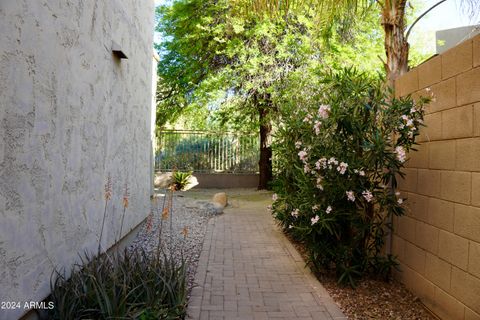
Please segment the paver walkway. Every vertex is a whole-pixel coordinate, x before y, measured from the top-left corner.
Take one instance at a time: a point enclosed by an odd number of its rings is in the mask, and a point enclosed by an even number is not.
[[[227,207],[224,214],[210,220],[195,279],[197,286],[192,291],[188,312],[190,319],[226,319],[230,320],[241,319],[346,319],[322,286],[306,268],[303,260],[296,250],[275,225],[273,219],[266,209],[267,201],[239,201],[232,207]]]

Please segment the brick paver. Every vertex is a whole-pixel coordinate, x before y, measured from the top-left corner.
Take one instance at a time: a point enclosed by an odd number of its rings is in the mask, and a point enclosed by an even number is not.
[[[305,263],[295,249],[275,225],[271,216],[267,211],[265,202],[243,202],[232,208],[227,208],[224,214],[210,220],[199,263],[195,280],[197,286],[193,289],[188,309],[189,319],[226,319],[230,320],[241,319],[347,319],[335,304],[323,287],[305,267]]]

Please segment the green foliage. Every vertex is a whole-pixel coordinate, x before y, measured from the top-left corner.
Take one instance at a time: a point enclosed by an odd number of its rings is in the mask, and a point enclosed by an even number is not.
[[[199,139],[195,137],[190,137],[188,138],[184,138],[180,140],[163,141],[161,142],[167,145],[163,145],[161,150],[158,151],[157,156],[160,167],[159,169],[167,171],[175,169],[175,168],[185,170],[185,169],[192,170],[207,166],[210,156],[209,151],[205,149],[209,141],[206,139]],[[169,133],[163,133],[163,135],[167,135]]]
[[[180,191],[185,189],[185,188],[190,182],[193,172],[187,172],[175,171],[172,176],[173,182],[172,180],[172,185],[174,188],[174,190]]]
[[[324,60],[324,64],[329,66],[334,69],[347,68],[353,66],[360,70],[374,73],[384,72],[384,68],[382,60],[385,60],[385,50],[383,46],[384,36],[381,26],[378,22],[379,18],[379,14],[375,7],[363,13],[362,17],[347,29],[342,25],[333,25],[330,31],[328,37],[324,37]]]
[[[306,2],[299,0],[280,1],[274,0],[231,0],[232,3],[243,16],[254,16],[260,18],[278,18],[285,17],[291,14],[299,14],[311,16],[311,18],[320,29],[328,29],[332,24],[339,23],[343,25],[350,26],[354,22],[355,18],[360,18],[363,12],[371,7],[372,1],[332,0],[315,0]]]
[[[428,100],[422,98],[416,103],[409,97],[398,99],[392,98],[382,79],[351,69],[345,69],[340,71],[317,72],[317,81],[310,82],[298,80],[298,90],[289,89],[289,95],[281,111],[280,125],[276,132],[274,148],[275,153],[276,175],[273,213],[285,231],[304,243],[309,253],[312,264],[318,268],[335,268],[340,282],[354,285],[356,279],[367,273],[388,275],[391,267],[396,265],[394,257],[382,254],[385,236],[391,226],[390,217],[404,214],[403,199],[388,186],[397,189],[397,176],[402,176],[406,153],[413,149],[419,128],[423,122],[423,106]]]
[[[218,27],[223,25],[225,18],[226,2],[217,2],[210,0],[183,0],[181,1],[174,1],[172,5],[157,6],[157,17],[158,21],[157,30],[163,37],[162,42],[156,46],[159,51],[161,59],[158,65],[157,108],[157,125],[163,127],[168,121],[175,120],[193,101],[193,93],[201,82],[215,70],[226,63],[227,59],[222,53],[226,44],[218,37],[223,35],[223,30]]]
[[[359,69],[372,72],[384,69],[378,56],[384,56],[382,31],[378,23],[379,15],[378,8],[373,7],[361,15],[362,21],[349,25],[339,16],[321,30],[316,20],[308,12],[293,10],[285,15],[260,16],[243,13],[241,7],[246,4],[241,1],[177,0],[171,5],[166,5],[157,9],[158,23],[157,29],[162,35],[162,41],[157,47],[160,53],[158,92],[157,125],[163,127],[178,120],[184,127],[192,129],[220,129],[248,131],[256,131],[259,124],[259,110],[266,109],[270,115],[261,122],[269,122],[275,115],[280,99],[275,98],[279,91],[284,91],[287,78],[297,70],[305,70],[321,65],[328,65],[333,68],[357,65]],[[303,77],[311,77],[307,72]]]
[[[173,193],[176,188],[171,188],[167,205],[163,202],[161,214],[156,197],[152,198],[152,211],[147,219],[146,230],[149,234],[153,226],[153,216],[162,214],[162,218],[158,224],[158,239],[156,255],[141,248],[110,253],[101,253],[101,244],[103,229],[109,203],[113,193],[112,182],[109,174],[104,190],[105,206],[102,225],[99,237],[98,254],[94,255],[87,252],[80,256],[80,262],[73,265],[70,272],[54,270],[50,281],[51,293],[49,300],[54,303],[55,308],[49,311],[51,319],[141,319],[145,320],[162,319],[183,319],[186,314],[187,292],[186,288],[187,278],[187,266],[181,248],[181,258],[177,260],[172,253],[171,246],[169,254],[164,254],[161,239],[163,221],[173,210]],[[197,185],[190,173],[176,173],[174,181],[177,190],[184,190]],[[123,196],[123,212],[120,228],[120,238],[125,214],[128,207],[129,197],[128,184],[125,188]]]
[[[184,110],[202,109],[201,114],[216,126],[226,129],[243,129],[252,130],[259,127],[259,109],[275,110],[270,98],[276,89],[292,70],[314,61],[315,52],[319,50],[319,43],[311,32],[313,26],[310,20],[300,16],[291,16],[286,20],[282,18],[261,19],[238,15],[234,8],[225,1],[178,0],[171,6],[164,6],[159,9],[159,22],[157,30],[163,34],[163,40],[160,46],[161,60],[159,66],[158,126],[163,126],[166,122],[178,119],[178,115]],[[205,117],[205,109],[213,116]]]
[[[180,170],[205,171],[213,172],[217,171],[240,172],[255,172],[258,164],[258,140],[256,136],[247,133],[231,134],[223,132],[209,132],[205,134],[195,134],[197,133],[177,135],[175,132],[166,131],[162,132],[161,146],[156,155],[160,170],[170,171],[176,168]]]
[[[384,73],[384,67],[381,60],[385,61],[384,31],[380,22],[382,18],[381,6],[365,1],[342,2],[326,1],[314,1],[308,4],[297,1],[280,2],[276,1],[177,0],[157,8],[157,31],[161,33],[163,39],[156,47],[160,54],[158,92],[157,125],[163,128],[176,122],[177,128],[242,130],[252,132],[259,127],[258,108],[264,106],[273,111],[270,117],[274,118],[278,106],[271,103],[271,96],[285,86],[284,81],[293,71],[315,65],[328,66],[335,69],[353,66],[363,71]],[[412,22],[424,8],[422,0],[408,2],[405,18],[408,23]],[[414,67],[429,57],[418,48],[414,47],[409,50],[409,64]]]
[[[93,257],[87,254],[81,259],[81,263],[73,266],[69,277],[63,272],[56,272],[51,282],[51,299],[54,303],[55,307],[51,312],[52,319],[140,319],[144,320],[163,319],[176,319],[183,318],[186,313],[186,265],[175,263],[174,259],[166,256],[160,257],[153,256],[142,251],[125,252],[123,254],[117,253],[111,255],[105,254]]]

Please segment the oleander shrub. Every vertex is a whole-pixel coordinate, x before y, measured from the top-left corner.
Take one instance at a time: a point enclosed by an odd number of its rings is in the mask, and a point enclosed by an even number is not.
[[[357,279],[369,273],[387,276],[396,262],[393,256],[384,252],[385,237],[391,226],[392,216],[402,216],[405,210],[402,197],[396,190],[398,177],[404,177],[403,171],[408,152],[414,150],[415,141],[423,122],[424,106],[429,100],[421,97],[415,102],[412,97],[392,98],[392,92],[384,86],[384,80],[352,69],[346,69],[339,71],[329,71],[317,74],[317,82],[313,85],[297,85],[297,92],[291,92],[281,111],[280,125],[276,132],[274,146],[276,175],[272,213],[286,232],[305,244],[311,265],[318,270],[334,269],[340,282],[354,286]]]

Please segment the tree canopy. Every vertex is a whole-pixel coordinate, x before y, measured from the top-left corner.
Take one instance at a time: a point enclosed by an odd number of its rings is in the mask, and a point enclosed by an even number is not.
[[[284,16],[260,16],[245,13],[241,10],[243,4],[233,1],[219,1],[179,0],[170,5],[165,5],[157,9],[158,21],[157,31],[162,35],[162,41],[157,47],[162,57],[158,67],[159,78],[157,124],[161,126],[176,119],[185,111],[191,116],[203,108],[201,120],[209,119],[212,126],[223,125],[232,128],[254,128],[257,120],[252,98],[258,99],[263,94],[275,94],[276,90],[286,76],[300,67],[306,77],[309,69],[322,65],[334,68],[356,64],[359,69],[378,72],[383,69],[377,57],[384,55],[382,47],[382,31],[378,24],[379,12],[374,10],[366,11],[362,20],[353,25],[346,25],[342,19],[334,21],[320,33],[316,18],[306,13],[300,14],[294,11]],[[359,55],[359,50],[365,54]]]
[[[161,58],[158,68],[157,124],[160,128],[176,120],[183,114],[188,116],[189,120],[183,119],[186,124],[195,122],[195,129],[212,127],[238,130],[259,131],[261,139],[260,165],[261,187],[266,187],[266,181],[271,178],[271,133],[276,124],[275,120],[289,89],[296,86],[295,79],[310,79],[313,83],[319,69],[337,69],[353,65],[361,70],[373,73],[384,72],[379,58],[386,59],[382,26],[378,23],[383,12],[377,7],[372,7],[362,2],[362,11],[357,10],[359,2],[347,0],[339,2],[343,8],[325,6],[320,8],[326,18],[319,19],[317,11],[295,9],[301,5],[286,1],[274,8],[273,2],[234,0],[178,0],[157,8],[158,28],[163,40],[157,45]],[[254,11],[248,10],[251,5],[261,6]],[[357,19],[353,19],[353,12],[359,12]]]
[[[381,18],[380,23],[384,32],[384,45],[386,57],[384,64],[388,85],[392,87],[394,79],[407,71],[409,66],[409,48],[408,38],[412,27],[417,21],[416,19],[408,29],[407,24],[408,8],[414,9],[410,2],[406,0],[375,0],[371,1],[363,0],[313,0],[309,1],[293,0],[284,1],[268,0],[234,0],[244,11],[257,16],[283,16],[291,12],[306,12],[311,13],[318,23],[324,28],[336,20],[339,20],[349,28],[351,23],[362,19],[360,13],[373,9],[379,10]],[[472,18],[477,16],[480,11],[480,0],[462,0],[461,4],[464,10],[469,13]],[[437,5],[447,0],[440,0],[418,17],[419,19]]]

